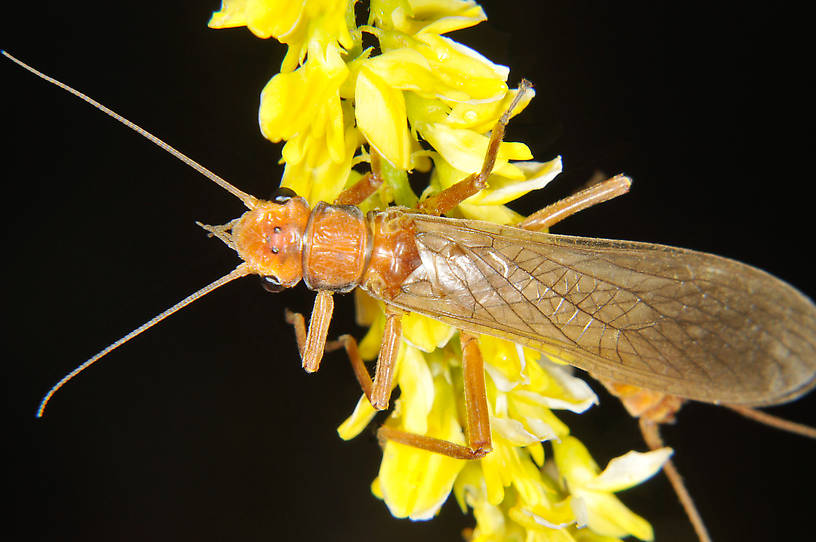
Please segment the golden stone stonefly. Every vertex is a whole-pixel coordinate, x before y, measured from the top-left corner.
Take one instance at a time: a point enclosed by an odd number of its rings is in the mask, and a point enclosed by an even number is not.
[[[485,187],[512,111],[532,87],[523,80],[516,98],[494,128],[481,170],[420,204],[417,210],[394,207],[364,215],[357,206],[382,184],[379,155],[371,151],[371,171],[330,204],[322,202],[310,208],[306,200],[283,188],[268,202],[246,194],[144,130],[90,98],[41,73],[3,52],[12,61],[97,107],[163,148],[242,200],[249,211],[222,226],[201,226],[237,252],[242,261],[233,271],[176,304],[99,352],[60,380],[43,399],[36,416],[40,417],[53,394],[81,371],[178,310],[236,278],[260,274],[268,291],[279,291],[302,282],[318,294],[308,327],[302,314],[287,313],[287,321],[294,326],[305,371],[316,372],[327,346],[328,327],[333,311],[333,294],[360,288],[387,305],[385,332],[373,380],[368,372],[351,335],[328,343],[330,349],[345,347],[359,383],[374,408],[387,409],[401,334],[401,317],[407,312],[417,312],[459,328],[463,354],[467,443],[463,445],[382,426],[379,437],[460,459],[478,459],[492,450],[482,357],[473,335],[482,334],[509,340],[586,370],[622,398],[629,411],[640,417],[644,435],[652,448],[660,445],[655,425],[670,420],[685,399],[727,405],[747,415],[761,417],[746,407],[775,405],[798,398],[816,386],[816,304],[788,284],[756,268],[719,256],[655,244],[557,235],[537,232],[584,208],[627,192],[632,181],[621,174],[539,211],[513,227],[472,220],[445,218],[440,216]],[[812,430],[791,424],[784,427],[813,437]]]

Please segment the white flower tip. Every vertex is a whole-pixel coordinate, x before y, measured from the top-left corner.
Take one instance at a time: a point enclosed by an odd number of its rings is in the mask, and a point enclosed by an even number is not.
[[[644,453],[632,451],[611,460],[603,472],[585,486],[588,489],[609,492],[617,492],[631,487],[644,481],[657,473],[669,459],[673,453],[673,449],[666,447]]]

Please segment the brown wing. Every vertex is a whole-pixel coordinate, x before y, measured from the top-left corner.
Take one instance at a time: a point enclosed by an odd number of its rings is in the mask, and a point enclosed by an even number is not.
[[[654,244],[543,234],[476,221],[409,215],[417,226],[416,242],[423,262],[389,302],[406,309],[422,313],[468,331],[504,338],[542,351],[585,370],[595,376],[701,401],[756,405],[777,404],[798,397],[816,385],[816,307],[808,298],[782,281],[758,269],[722,257]]]

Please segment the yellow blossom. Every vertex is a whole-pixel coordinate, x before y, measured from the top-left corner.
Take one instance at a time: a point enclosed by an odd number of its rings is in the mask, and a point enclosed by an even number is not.
[[[568,437],[561,442],[553,444],[556,464],[571,494],[571,505],[580,523],[586,525],[599,534],[618,537],[632,535],[642,540],[653,540],[652,529],[648,522],[628,509],[612,493],[634,486],[651,477],[659,471],[672,453],[671,448],[663,448],[645,453],[630,452],[625,455],[612,460],[603,472],[598,468],[583,445],[573,437]]]
[[[259,116],[262,134],[273,142],[285,141],[281,161],[286,164],[282,182],[312,202],[332,202],[343,189],[361,176],[373,152],[380,154],[384,185],[360,206],[365,212],[394,203],[411,206],[418,201],[408,182],[409,171],[432,169],[430,183],[421,198],[439,192],[481,169],[491,131],[519,92],[508,87],[509,69],[443,34],[476,25],[487,17],[481,7],[473,0],[371,0],[367,24],[358,25],[352,0],[225,0],[209,22],[212,28],[246,26],[259,37],[273,37],[289,46],[279,74],[273,76],[261,93]],[[389,441],[384,444],[382,465],[371,489],[395,516],[421,520],[433,518],[452,491],[463,511],[472,508],[476,521],[471,541],[609,542],[630,534],[645,540],[652,538],[651,525],[624,506],[613,493],[641,482],[659,470],[671,452],[668,448],[644,454],[632,452],[614,460],[601,472],[587,451],[552,410],[585,411],[598,401],[596,395],[560,361],[503,340],[482,336],[477,339],[485,361],[486,387],[493,451],[479,461],[464,461]],[[395,429],[466,444],[461,349],[455,328],[415,313],[402,317],[402,336],[394,383],[400,393],[385,424]],[[513,225],[523,218],[505,204],[550,182],[561,170],[561,157],[535,163],[529,148],[521,142],[502,141],[487,188],[458,205],[450,215]],[[370,328],[359,344],[360,355],[368,361],[377,357],[385,323],[382,303],[356,291],[357,322]],[[337,429],[342,439],[355,438],[378,414],[363,394],[349,417]],[[524,95],[512,114],[520,114],[534,95]],[[363,32],[376,41],[378,46],[363,50]]]
[[[473,0],[438,0],[405,2],[400,0],[372,2],[372,17],[380,28],[397,30],[408,35],[417,34],[424,31],[442,34],[456,30],[467,28],[486,20],[484,12],[480,6]]]
[[[460,203],[452,215],[467,218],[490,221],[498,224],[507,225],[518,223],[523,217],[503,204],[518,198],[530,191],[543,188],[561,172],[561,158],[557,157],[551,161],[543,163],[531,161],[513,163],[509,164],[522,173],[522,180],[512,179],[495,172],[488,177],[488,187]],[[433,154],[435,167],[426,194],[438,192],[452,186],[467,175],[452,166],[441,156]]]
[[[292,70],[303,61],[309,49],[315,42],[323,48],[338,43],[348,50],[354,45],[349,29],[349,17],[353,15],[353,3],[346,0],[222,0],[221,9],[213,14],[209,23],[210,28],[227,28],[245,26],[257,36],[263,38],[275,37],[280,42],[290,46],[280,71],[287,72]]]
[[[375,72],[368,68],[364,68],[358,73],[355,94],[357,124],[372,147],[394,166],[401,169],[409,169],[411,145],[407,122],[405,102],[402,92],[392,86]]]
[[[331,48],[323,50],[314,45],[307,64],[292,72],[278,74],[269,81],[262,91],[259,115],[259,122],[263,135],[272,141],[287,140],[283,153],[286,162],[299,162],[309,146],[325,146],[333,161],[341,161],[343,154],[343,139],[344,127],[339,88],[348,75],[349,71],[338,50]]]
[[[426,358],[417,350],[404,344],[401,349],[397,382],[403,393],[395,407],[388,424],[402,430],[464,444],[464,434],[456,416],[458,394],[453,385],[447,362],[438,354]],[[421,520],[433,518],[446,500],[460,471],[467,462],[389,441],[385,443],[379,475],[374,483],[375,491],[382,498],[394,516]]]

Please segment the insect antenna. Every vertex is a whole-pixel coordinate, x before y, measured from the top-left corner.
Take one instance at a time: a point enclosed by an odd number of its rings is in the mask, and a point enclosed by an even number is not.
[[[231,272],[185,298],[166,310],[162,312],[103,349],[67,374],[48,391],[41,401],[36,414],[36,418],[41,418],[49,401],[58,390],[80,373],[120,346],[157,324],[169,316],[202,297],[220,287],[238,278],[248,275],[252,272],[247,265],[242,263]]]
[[[255,209],[258,199],[237,188],[224,179],[155,136],[97,101],[65,84],[39,71],[16,58],[2,49],[1,53],[13,62],[30,72],[48,82],[70,93],[93,106],[136,132],[223,188],[241,200],[248,209]]]

